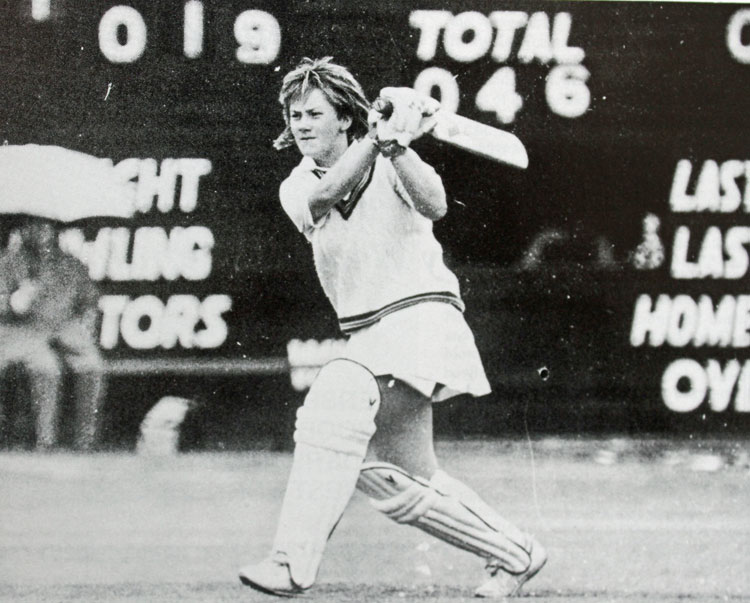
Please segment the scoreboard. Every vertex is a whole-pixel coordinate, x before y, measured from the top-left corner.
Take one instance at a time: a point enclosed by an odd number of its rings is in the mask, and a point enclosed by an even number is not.
[[[91,219],[72,223],[61,236],[64,247],[84,261],[101,288],[99,342],[109,362],[220,362],[285,360],[292,367],[290,388],[303,389],[311,366],[322,361],[342,343],[332,312],[317,283],[309,247],[280,209],[277,187],[299,158],[295,150],[275,151],[270,144],[284,126],[277,95],[283,75],[303,57],[330,56],[353,71],[372,100],[383,86],[411,86],[440,100],[444,108],[512,132],[524,142],[531,162],[525,171],[491,163],[432,140],[419,140],[415,147],[442,175],[449,198],[449,215],[434,226],[449,264],[460,278],[467,314],[496,390],[534,390],[554,414],[550,397],[615,394],[646,415],[717,417],[719,427],[745,424],[750,408],[750,295],[748,288],[750,213],[750,6],[732,3],[487,1],[350,3],[345,1],[287,2],[228,0],[13,0],[0,7],[0,139],[7,145],[53,145],[111,159],[119,175],[134,186],[137,212],[132,219]]]

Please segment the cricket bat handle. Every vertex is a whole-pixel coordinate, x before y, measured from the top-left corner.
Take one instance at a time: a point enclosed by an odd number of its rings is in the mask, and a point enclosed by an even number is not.
[[[373,102],[372,109],[373,109],[381,114],[386,120],[390,118],[393,112],[393,107],[392,102],[388,100],[383,98],[378,98]]]
[[[477,155],[502,163],[523,169],[528,166],[528,155],[522,142],[512,133],[472,120],[444,110],[438,110],[434,115],[436,124],[429,133],[432,137]],[[380,113],[387,119],[393,114],[393,104],[387,99],[379,98],[374,101],[372,108]]]

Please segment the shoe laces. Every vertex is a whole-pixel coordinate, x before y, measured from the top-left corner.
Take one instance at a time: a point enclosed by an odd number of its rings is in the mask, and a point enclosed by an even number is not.
[[[274,551],[270,557],[271,561],[279,565],[289,567],[289,561],[287,553],[283,551]]]

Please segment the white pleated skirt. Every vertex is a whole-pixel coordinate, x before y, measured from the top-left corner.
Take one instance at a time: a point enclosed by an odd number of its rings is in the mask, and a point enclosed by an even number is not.
[[[390,375],[405,382],[436,402],[461,394],[486,395],[491,391],[473,335],[461,312],[450,304],[437,302],[424,302],[389,314],[373,325],[354,332],[350,337],[344,351],[344,356],[362,364],[377,376]]]

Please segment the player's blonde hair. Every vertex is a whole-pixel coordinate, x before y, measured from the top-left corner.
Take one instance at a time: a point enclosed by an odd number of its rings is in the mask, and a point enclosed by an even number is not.
[[[319,59],[312,59],[304,57],[296,68],[284,77],[279,97],[286,126],[283,132],[273,143],[275,148],[279,150],[294,145],[294,140],[289,123],[290,104],[295,100],[303,98],[313,89],[319,89],[335,109],[339,118],[351,117],[352,124],[348,132],[349,140],[360,138],[368,133],[367,115],[370,106],[361,86],[348,69],[332,62],[332,56]]]

